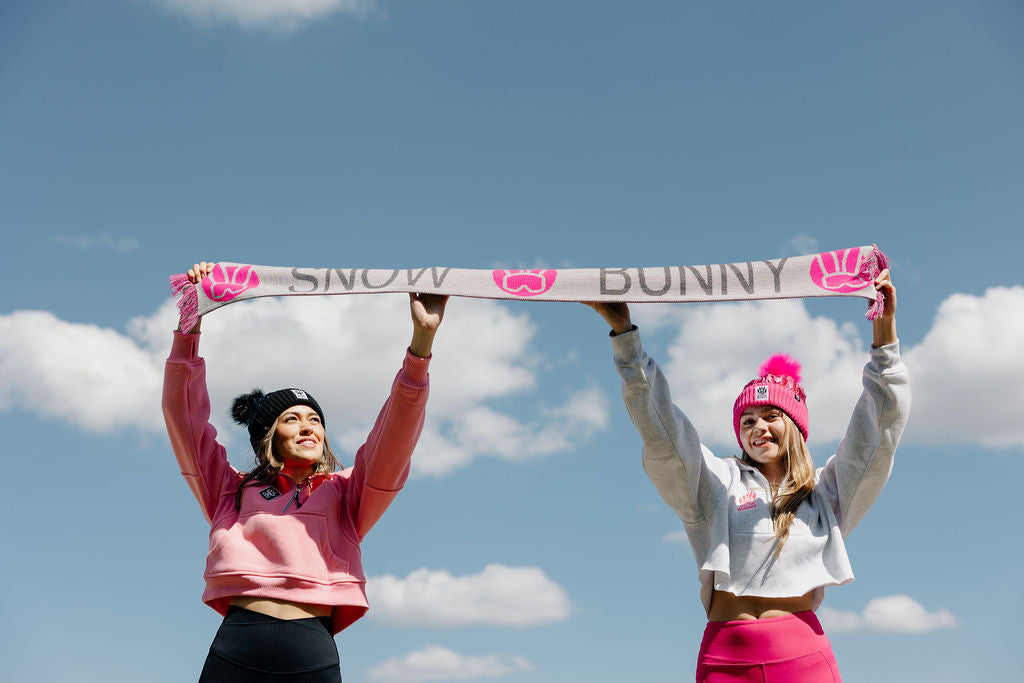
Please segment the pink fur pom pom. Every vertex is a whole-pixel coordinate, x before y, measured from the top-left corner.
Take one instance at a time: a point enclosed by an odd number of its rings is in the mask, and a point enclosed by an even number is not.
[[[760,376],[764,377],[768,375],[785,376],[793,378],[795,383],[799,385],[801,376],[800,374],[801,366],[799,362],[788,355],[779,353],[772,356],[763,363],[760,369]]]

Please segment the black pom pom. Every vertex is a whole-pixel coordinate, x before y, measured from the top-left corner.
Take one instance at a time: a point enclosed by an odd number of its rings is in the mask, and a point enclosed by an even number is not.
[[[250,420],[264,395],[261,389],[257,388],[250,392],[237,396],[233,401],[230,415],[235,422],[242,426],[248,426]]]

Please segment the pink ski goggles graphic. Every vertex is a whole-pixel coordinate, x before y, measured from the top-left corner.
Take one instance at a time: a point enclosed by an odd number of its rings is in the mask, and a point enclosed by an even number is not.
[[[209,299],[220,302],[229,302],[245,291],[258,287],[260,282],[256,272],[251,265],[235,266],[223,266],[218,263],[207,277],[202,280],[203,291]]]
[[[553,286],[558,272],[553,269],[520,269],[516,270],[492,270],[492,276],[495,283],[502,291],[521,297],[528,297],[537,296],[546,292]]]
[[[846,293],[858,291],[868,286],[873,281],[873,277],[868,271],[866,260],[861,258],[860,248],[849,249],[819,253],[813,260],[810,267],[810,276],[814,284],[821,288],[831,292]]]

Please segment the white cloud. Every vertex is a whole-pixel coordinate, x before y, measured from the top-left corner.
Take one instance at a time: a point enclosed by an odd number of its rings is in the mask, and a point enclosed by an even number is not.
[[[232,24],[245,28],[260,28],[286,32],[298,29],[308,23],[336,12],[365,17],[376,8],[376,0],[152,0],[173,12],[186,17],[202,26],[217,24]]]
[[[116,238],[108,233],[100,233],[92,236],[80,235],[67,235],[50,237],[51,242],[81,249],[87,249],[99,247],[108,248],[120,253],[125,253],[137,250],[139,246],[138,241],[133,237],[121,238]]]
[[[163,427],[160,409],[161,364],[156,354],[115,331],[93,325],[64,322],[47,311],[23,311],[0,316],[0,410],[22,410],[60,419],[91,432],[106,433],[129,428],[157,431]]]
[[[457,627],[480,625],[524,627],[564,621],[570,617],[572,606],[566,591],[537,567],[509,567],[499,564],[489,564],[478,574],[454,576],[446,571],[423,568],[414,571],[404,578],[387,575],[372,577],[367,580],[368,598],[373,607],[369,615],[377,621],[400,626]]]
[[[446,441],[450,448],[453,444],[458,452],[491,455],[510,460],[522,460],[546,455],[570,449],[607,425],[609,408],[607,397],[595,387],[576,391],[562,405],[551,408],[545,406],[544,398],[537,390],[525,390],[517,395],[517,402],[525,405],[525,412],[542,416],[544,420],[529,424],[520,422],[511,416],[486,406],[466,405],[451,413],[450,427]],[[425,471],[432,474],[444,473],[448,468],[445,461],[432,459],[422,464]],[[432,434],[432,438],[446,438]]]
[[[659,303],[636,303],[630,305],[631,320],[647,333],[667,327],[678,326],[685,313],[685,309],[693,304],[678,305]]]
[[[329,433],[347,462],[369,432],[403,358],[412,330],[406,295],[378,295],[370,297],[315,297],[266,299],[229,306],[204,319],[201,352],[208,362],[207,377],[214,413],[211,419],[224,443],[247,443],[225,412],[234,396],[257,386],[270,390],[284,386],[306,387],[325,408]],[[584,387],[567,396],[537,389],[538,354],[530,343],[536,330],[527,313],[516,314],[496,301],[452,299],[434,347],[427,424],[413,461],[416,473],[441,475],[484,454],[515,460],[569,450],[607,423],[608,402],[598,390]],[[125,334],[95,326],[62,321],[47,312],[17,312],[0,316],[0,410],[40,411],[93,432],[106,432],[131,427],[146,431],[161,432],[160,384],[177,312],[170,301],[154,314],[132,320]],[[234,454],[248,463],[247,447]]]
[[[944,608],[929,613],[920,603],[905,595],[895,595],[887,597],[871,599],[862,613],[846,612],[822,606],[817,613],[826,632],[857,631],[868,631],[894,633],[922,633],[940,629],[957,627],[961,625],[960,619]]]
[[[533,665],[522,656],[502,655],[466,656],[436,645],[430,645],[422,649],[409,653],[402,657],[386,661],[371,670],[370,674],[371,680],[386,683],[414,683],[424,681],[444,681],[502,677],[515,673],[534,670]]]
[[[1024,431],[1020,427],[1020,390],[1024,383],[1024,287],[991,288],[980,296],[953,294],[940,305],[932,328],[919,345],[905,351],[906,362],[911,372],[914,406],[906,438],[928,443],[970,442],[993,448],[1024,448]]]

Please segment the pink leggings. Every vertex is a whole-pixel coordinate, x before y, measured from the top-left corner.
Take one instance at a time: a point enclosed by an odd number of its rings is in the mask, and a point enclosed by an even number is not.
[[[779,617],[725,622],[708,622],[698,656],[696,683],[841,683],[839,671],[829,642],[812,610]]]

